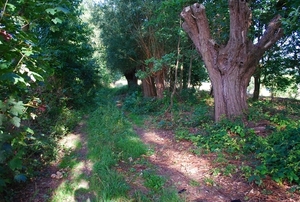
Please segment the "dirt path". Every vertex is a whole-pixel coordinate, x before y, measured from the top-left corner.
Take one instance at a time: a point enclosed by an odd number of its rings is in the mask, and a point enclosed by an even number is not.
[[[87,145],[86,135],[84,132],[84,128],[86,124],[85,119],[80,122],[73,132],[68,134],[61,139],[58,143],[60,148],[57,161],[53,162],[47,167],[40,171],[41,174],[25,186],[20,188],[14,197],[13,202],[44,202],[48,201],[52,198],[55,193],[55,190],[65,182],[69,181],[74,180],[74,175],[78,175],[82,174],[88,176],[91,174],[92,168],[89,161],[87,161],[87,154],[88,150]],[[76,160],[82,162],[78,168],[72,170],[66,169],[60,169],[59,164],[66,155],[69,155],[70,151],[76,152]],[[84,199],[92,197],[90,193],[83,192],[85,193],[75,194],[74,198],[67,199],[66,202],[85,201]],[[85,188],[88,182],[83,182],[78,184],[78,190]],[[76,146],[80,141],[81,145],[78,149]],[[57,172],[61,172],[62,176],[57,175]]]
[[[196,155],[190,151],[192,151],[197,148],[191,143],[186,141],[181,141],[177,142],[174,137],[172,131],[153,129],[148,130],[136,127],[136,131],[144,142],[154,148],[154,153],[148,158],[150,162],[157,166],[159,174],[164,176],[168,176],[170,185],[174,185],[186,201],[201,202],[235,202],[242,201],[257,202],[264,201],[268,202],[285,201],[300,201],[300,197],[296,195],[292,196],[286,192],[286,186],[279,186],[270,180],[265,180],[266,186],[264,187],[258,187],[248,183],[238,175],[233,174],[227,177],[218,175],[216,176],[213,175],[214,163],[217,157],[212,155]]]
[[[214,174],[216,156],[212,154],[204,154],[196,155],[193,151],[197,149],[192,143],[185,141],[176,141],[172,131],[155,129],[146,129],[135,127],[134,129],[141,138],[143,142],[153,149],[153,155],[145,157],[152,164],[156,166],[159,175],[166,176],[168,180],[167,184],[176,188],[182,197],[188,202],[228,202],[232,201],[236,202],[240,201],[257,202],[265,202],[287,201],[291,202],[300,201],[300,197],[296,195],[292,196],[287,193],[285,186],[279,186],[272,182],[271,180],[267,182],[265,187],[261,188],[251,185],[238,175],[233,174],[227,177]],[[51,178],[52,174],[60,170],[58,167],[59,161],[54,163],[42,172],[42,175],[22,189],[15,197],[14,202],[43,202],[49,200],[61,184],[68,180],[73,180],[74,174],[66,172],[66,177],[59,179]],[[62,139],[59,143],[65,148],[75,148],[74,143],[80,141],[83,145],[76,150],[78,158],[84,164],[79,170],[83,175],[90,176],[92,168],[87,160],[87,154],[86,135],[84,132],[85,123],[82,121],[74,131]],[[94,197],[91,193],[82,192],[67,200],[69,202],[75,201],[82,202]],[[87,182],[83,182],[77,190],[83,189]],[[119,170],[125,172],[129,169],[127,164],[127,168],[119,168]],[[67,149],[62,151],[61,157],[65,155]],[[133,189],[137,188],[136,184],[131,184]],[[148,169],[144,167],[140,169]]]

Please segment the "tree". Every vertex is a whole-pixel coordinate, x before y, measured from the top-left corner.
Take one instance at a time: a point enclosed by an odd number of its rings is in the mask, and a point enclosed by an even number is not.
[[[285,32],[285,36],[277,42],[275,46],[268,50],[260,61],[253,76],[254,78],[254,83],[253,100],[258,100],[260,92],[260,85],[263,84],[267,87],[272,90],[272,96],[274,91],[283,91],[292,84],[294,84],[296,80],[292,79],[295,75],[292,70],[295,65],[290,65],[289,62],[291,55],[294,55],[294,49],[297,48],[296,44],[298,34],[295,32],[298,28],[300,6],[299,1],[291,0],[268,1],[256,0],[251,2],[250,6],[252,11],[252,25],[250,33],[253,40],[258,41],[261,37],[268,23],[270,18],[272,18],[274,13],[279,13],[282,17],[281,21]]]
[[[229,0],[228,3],[229,8],[230,24],[229,38],[226,44],[218,44],[212,37],[210,28],[204,5],[196,3],[183,9],[180,16],[185,20],[182,26],[192,40],[198,52],[202,57],[206,66],[212,84],[215,103],[215,120],[218,121],[223,117],[232,118],[240,116],[244,119],[247,108],[247,96],[246,91],[251,77],[254,73],[257,67],[258,62],[263,56],[264,52],[270,48],[278,40],[283,36],[283,31],[281,28],[280,15],[275,16],[270,22],[258,42],[254,44],[249,38],[248,33],[251,22],[251,12],[246,0]]]
[[[121,1],[114,1],[108,0],[103,2],[94,3],[92,9],[93,14],[91,17],[91,21],[99,31],[100,42],[103,46],[105,50],[104,57],[106,61],[106,65],[112,74],[122,74],[127,80],[129,88],[135,88],[137,85],[136,70],[141,64],[138,58],[139,58],[141,51],[135,38],[137,27],[142,23],[140,10],[135,8],[134,2]]]
[[[268,51],[266,53],[262,64],[263,66],[261,73],[262,76],[261,81],[271,92],[273,97],[277,92],[283,92],[289,93],[289,96],[292,96],[293,92],[290,91],[288,92],[288,88],[291,88],[292,91],[294,91],[294,96],[298,94],[297,92],[299,81],[299,74],[297,73],[299,70],[299,53],[300,49],[299,44],[300,46],[299,34],[296,32],[291,35],[286,37],[274,46]]]

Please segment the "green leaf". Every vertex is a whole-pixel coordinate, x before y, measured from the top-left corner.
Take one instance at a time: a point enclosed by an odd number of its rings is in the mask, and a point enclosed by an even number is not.
[[[59,28],[55,26],[50,26],[50,30],[53,32],[59,31]]]
[[[14,84],[16,84],[20,82],[26,85],[27,84],[24,79],[25,78],[23,78],[20,76],[14,73],[7,73],[5,74],[4,74],[0,76],[0,80],[12,82]]]
[[[4,122],[5,118],[4,114],[0,114],[0,126],[4,125],[3,124],[3,120]]]
[[[22,168],[22,160],[18,157],[20,156],[18,156],[14,157],[9,163],[9,167],[13,170],[20,169]]]
[[[34,132],[31,128],[27,127],[26,130],[27,133],[34,134]]]
[[[7,108],[7,106],[1,99],[0,102],[0,109],[2,112],[6,112]]]
[[[11,107],[10,112],[11,114],[16,116],[24,113],[25,109],[23,102],[24,101],[21,101],[17,102]]]
[[[33,51],[27,48],[25,48],[23,47],[21,52],[22,52],[24,55],[29,56],[33,54]]]
[[[55,24],[61,24],[62,22],[62,20],[56,17],[57,18],[52,19],[52,22]]]
[[[51,8],[47,8],[49,9],[46,9],[46,12],[52,15],[53,15],[57,12],[56,9]]]
[[[12,10],[10,11],[14,11],[16,8],[17,7],[10,3],[7,3],[7,7],[10,9]]]
[[[8,69],[10,64],[11,63],[5,62],[2,61],[0,64],[0,69]]]
[[[14,126],[19,127],[20,127],[20,125],[21,119],[17,117],[13,117],[10,121]]]

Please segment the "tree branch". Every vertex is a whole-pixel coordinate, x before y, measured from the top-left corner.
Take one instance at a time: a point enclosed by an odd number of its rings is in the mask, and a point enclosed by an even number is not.
[[[209,48],[206,46],[210,45],[208,43],[211,38],[210,33],[209,26],[205,11],[205,7],[201,4],[196,3],[191,6],[186,7],[181,13],[181,17],[185,20],[182,26],[183,28],[189,35],[195,44],[200,44],[201,50],[197,50],[201,53],[202,57],[205,51],[202,50],[207,50]]]
[[[213,54],[209,51],[214,50],[214,46],[216,45],[214,41],[211,37],[209,25],[205,10],[205,8],[202,4],[196,3],[191,6],[185,7],[181,13],[181,17],[184,19],[184,23],[182,25],[183,29],[187,32],[189,36],[192,40],[196,47],[198,52],[201,54],[202,58],[207,66],[212,62],[210,59],[209,54]]]
[[[282,16],[278,15],[271,20],[263,35],[255,46],[259,49],[263,51],[265,51],[267,50],[280,39],[283,35],[283,30],[281,27],[281,17]]]
[[[251,24],[251,18],[252,16],[251,11],[248,6],[246,0],[229,0],[228,5],[229,3],[230,17],[230,38],[229,43],[243,44],[246,43],[247,38],[248,30]]]

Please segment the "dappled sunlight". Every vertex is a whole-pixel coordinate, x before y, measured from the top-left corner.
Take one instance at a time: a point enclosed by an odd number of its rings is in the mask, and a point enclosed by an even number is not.
[[[81,141],[81,136],[77,134],[71,133],[68,134],[68,135],[64,137],[59,141],[59,145],[63,147],[63,148],[70,149],[74,150]]]
[[[89,176],[91,173],[93,168],[93,164],[92,162],[88,160],[85,160],[80,162],[72,169],[71,174],[74,178],[75,178],[83,174],[86,176]]]
[[[90,185],[89,178],[92,172],[93,167],[93,163],[87,157],[87,149],[86,134],[83,133],[81,129],[84,127],[84,123],[80,122],[74,133],[70,133],[61,139],[59,142],[60,147],[64,150],[65,154],[60,161],[61,163],[60,165],[64,167],[65,172],[64,176],[61,180],[61,184],[57,187],[53,193],[52,200],[60,202],[61,201],[75,202],[80,201],[91,201],[95,199],[95,195],[93,191],[90,190]]]
[[[78,184],[78,188],[90,189],[89,188],[89,182],[87,180],[81,179]]]
[[[140,135],[144,142],[154,148],[155,152],[151,155],[148,158],[150,162],[158,167],[158,174],[168,176],[171,186],[175,186],[182,196],[187,198],[188,201],[209,199],[218,202],[229,201],[235,199],[243,198],[245,193],[249,192],[248,188],[246,189],[245,183],[239,179],[232,180],[229,178],[223,179],[226,177],[214,176],[212,164],[213,164],[217,156],[209,155],[197,155],[191,152],[197,149],[192,143],[185,141],[176,142],[174,135],[171,131],[165,131],[156,129],[147,131],[140,128],[135,128]]]

